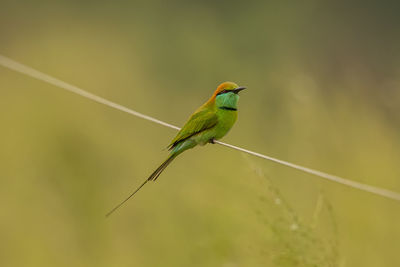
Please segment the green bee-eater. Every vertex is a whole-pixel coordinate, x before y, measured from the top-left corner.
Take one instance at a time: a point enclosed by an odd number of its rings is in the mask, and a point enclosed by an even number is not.
[[[237,119],[237,105],[239,98],[238,93],[246,87],[240,87],[236,84],[232,82],[225,82],[219,85],[209,100],[196,110],[168,146],[170,153],[169,157],[145,180],[143,184],[136,189],[131,195],[109,212],[106,216],[108,216],[117,209],[137,192],[149,181],[155,181],[170,163],[180,154],[186,150],[194,147],[197,145],[204,145],[208,143],[212,143],[226,135],[236,121]]]

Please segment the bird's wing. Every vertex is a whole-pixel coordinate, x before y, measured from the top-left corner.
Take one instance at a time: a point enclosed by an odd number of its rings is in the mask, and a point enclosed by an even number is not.
[[[216,113],[211,110],[207,109],[203,109],[196,112],[191,116],[187,122],[178,133],[176,137],[172,140],[168,147],[170,149],[174,148],[177,144],[191,137],[192,136],[204,131],[213,127],[217,124],[218,120]]]

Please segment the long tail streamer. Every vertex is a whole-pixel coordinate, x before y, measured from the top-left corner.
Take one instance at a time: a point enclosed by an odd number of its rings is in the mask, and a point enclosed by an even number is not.
[[[178,130],[181,128],[136,111],[88,92],[76,86],[70,84],[58,79],[32,68],[18,62],[7,57],[0,55],[0,64],[4,67],[26,75],[53,85],[92,100],[110,107],[130,114],[143,119],[148,120],[161,125]],[[215,143],[261,158],[307,173],[338,183],[354,188],[391,199],[400,201],[400,193],[358,182],[340,177],[302,166],[278,159],[229,144],[218,141],[215,141]]]

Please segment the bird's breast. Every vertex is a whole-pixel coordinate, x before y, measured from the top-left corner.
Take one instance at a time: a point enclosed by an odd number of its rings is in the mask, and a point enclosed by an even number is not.
[[[228,109],[218,109],[217,111],[218,123],[215,128],[216,133],[215,138],[217,139],[221,138],[228,133],[236,121],[237,119],[237,112],[236,110]]]

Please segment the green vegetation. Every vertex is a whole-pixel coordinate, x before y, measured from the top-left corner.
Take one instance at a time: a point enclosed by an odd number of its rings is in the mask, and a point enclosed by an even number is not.
[[[267,258],[277,266],[339,266],[340,258],[338,254],[337,226],[331,204],[325,198],[324,194],[319,193],[312,216],[307,220],[301,218],[280,192],[278,188],[274,186],[272,180],[266,176],[258,166],[254,165],[246,155],[246,157],[254,172],[265,180],[261,187],[269,189],[260,198],[260,210],[257,211],[261,221],[265,222],[270,235],[266,235],[266,239],[272,242],[267,246],[263,246],[263,250]],[[327,221],[320,230],[320,219],[324,219]],[[322,234],[321,230],[326,230]]]

